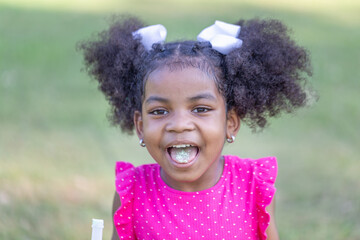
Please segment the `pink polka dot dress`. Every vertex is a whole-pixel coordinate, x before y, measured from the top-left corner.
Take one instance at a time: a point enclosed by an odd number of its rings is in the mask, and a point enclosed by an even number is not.
[[[266,212],[265,207],[270,204],[275,192],[274,184],[277,173],[277,164],[274,156],[255,160],[249,159],[242,159],[236,156],[224,156],[224,169],[221,177],[217,184],[208,189],[196,192],[183,192],[171,188],[160,178],[160,166],[156,164],[151,164],[134,167],[131,163],[121,162],[116,162],[116,189],[120,197],[121,205],[114,215],[114,222],[120,239],[137,239],[141,240],[156,239],[176,240],[191,239],[224,239],[229,240],[237,239],[266,240],[266,235],[265,231],[270,221],[270,215]]]

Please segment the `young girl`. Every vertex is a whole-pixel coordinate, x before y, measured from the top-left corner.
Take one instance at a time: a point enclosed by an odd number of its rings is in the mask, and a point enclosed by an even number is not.
[[[298,46],[289,38],[287,29],[281,22],[274,20],[242,20],[234,25],[217,21],[214,25],[203,30],[198,37],[198,41],[184,41],[163,43],[167,30],[161,25],[146,27],[136,18],[128,17],[113,22],[108,30],[99,34],[99,39],[83,43],[80,47],[84,52],[87,69],[99,82],[99,88],[105,95],[112,107],[112,120],[115,125],[120,125],[123,131],[130,133],[135,129],[140,141],[140,146],[146,148],[156,163],[136,167],[126,162],[116,162],[116,189],[113,206],[114,216],[114,239],[279,239],[274,219],[275,189],[274,184],[277,172],[276,158],[272,157],[257,159],[243,159],[236,156],[222,156],[223,144],[234,142],[242,120],[255,130],[267,126],[267,117],[274,117],[284,111],[289,112],[306,104],[307,94],[303,87],[306,81],[305,76],[311,74],[308,54],[304,48]]]

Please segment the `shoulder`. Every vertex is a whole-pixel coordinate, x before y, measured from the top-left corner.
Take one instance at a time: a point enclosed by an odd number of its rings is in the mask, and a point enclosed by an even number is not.
[[[276,190],[275,186],[275,182],[277,175],[277,161],[275,157],[267,157],[256,159],[243,159],[236,156],[225,156],[225,164],[228,164],[228,170],[230,166],[233,170],[234,179],[238,178],[240,182],[249,183],[249,190],[254,193],[255,198],[257,203],[263,208],[264,208],[270,204]]]
[[[241,179],[242,182],[254,182],[256,187],[261,189],[263,188],[267,189],[269,185],[274,185],[277,175],[277,169],[278,169],[276,157],[267,157],[256,159],[244,158],[240,158],[237,156],[226,155],[228,156],[224,156],[225,162],[225,168],[232,176],[232,181],[236,181],[236,179]]]
[[[157,164],[146,164],[135,167],[134,165],[128,162],[118,161],[115,164],[115,174],[116,178],[122,177],[123,178],[133,178],[140,177],[140,176],[148,174],[148,173],[156,171],[156,170],[158,166]]]
[[[119,161],[115,163],[115,177],[116,187],[128,188],[135,182],[139,180],[139,179],[143,179],[147,177],[147,176],[154,175],[153,173],[155,173],[159,165],[155,164],[149,164],[141,165],[136,167],[132,164],[128,162],[125,162]]]
[[[252,170],[253,174],[259,173],[258,174],[262,175],[264,171],[267,172],[277,173],[277,161],[276,157],[270,156],[257,159],[245,158],[241,158],[237,156],[229,155],[225,155],[224,157],[225,161],[225,165],[227,165],[232,168],[237,169],[241,171],[248,171]]]
[[[144,186],[149,182],[153,183],[155,178],[154,177],[157,171],[157,164],[152,164],[142,165],[135,167],[132,163],[119,161],[115,165],[115,187],[116,191],[119,195],[122,205],[128,202],[132,202],[134,195],[138,188]]]

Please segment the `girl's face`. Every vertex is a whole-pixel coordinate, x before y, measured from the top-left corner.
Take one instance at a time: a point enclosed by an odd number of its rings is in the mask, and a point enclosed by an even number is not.
[[[171,187],[183,191],[198,191],[212,187],[219,179],[222,173],[223,165],[221,154],[225,140],[238,132],[240,123],[239,119],[233,111],[226,113],[225,100],[219,92],[213,79],[199,69],[190,67],[180,70],[170,71],[166,66],[151,73],[147,79],[142,107],[142,112],[136,112],[134,118],[138,136],[143,139],[150,154],[161,167],[161,177]]]

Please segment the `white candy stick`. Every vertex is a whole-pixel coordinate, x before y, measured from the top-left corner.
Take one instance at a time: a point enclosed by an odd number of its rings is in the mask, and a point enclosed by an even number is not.
[[[104,226],[104,221],[101,219],[92,219],[92,235],[91,240],[102,240],[102,237],[103,233],[102,233]]]

